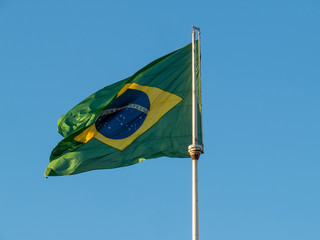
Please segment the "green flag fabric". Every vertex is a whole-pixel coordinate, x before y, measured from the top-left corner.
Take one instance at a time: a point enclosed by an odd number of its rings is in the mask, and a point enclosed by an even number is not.
[[[163,156],[181,158],[189,158],[188,147],[192,142],[192,102],[192,51],[191,44],[154,61],[130,77],[106,87],[91,95],[60,118],[58,122],[58,130],[64,138],[53,150],[50,157],[50,162],[45,172],[45,176],[71,175],[98,169],[107,169],[128,166],[145,160]],[[198,92],[198,144],[202,146],[201,113],[200,94]]]

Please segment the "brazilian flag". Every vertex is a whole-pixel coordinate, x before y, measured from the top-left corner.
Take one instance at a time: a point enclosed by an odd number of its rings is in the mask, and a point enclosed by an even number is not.
[[[192,48],[190,44],[182,48],[158,59],[149,64],[130,77],[106,87],[94,93],[73,108],[58,120],[58,130],[64,138],[53,150],[50,157],[50,162],[45,172],[45,176],[71,175],[98,169],[108,169],[132,165],[147,159],[157,158],[163,156],[179,158],[189,158],[188,147],[192,142],[192,106]],[[198,144],[202,146],[201,115],[201,96],[198,92],[198,133]]]

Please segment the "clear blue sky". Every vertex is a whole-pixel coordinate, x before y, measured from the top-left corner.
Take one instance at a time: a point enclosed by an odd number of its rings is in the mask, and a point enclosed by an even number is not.
[[[136,165],[119,169],[94,171],[72,176],[43,178],[52,148],[62,139],[56,129],[57,119],[90,94],[109,84],[130,76],[154,59],[190,43],[192,24],[202,28],[203,117],[205,152],[199,163],[200,239],[240,240],[283,240],[320,240],[320,30],[320,4],[319,0],[195,1],[128,1],[67,1],[18,1],[0,0],[0,84],[1,130],[0,147],[1,151],[0,184],[0,240],[113,239],[166,240],[191,239],[191,160],[163,158],[145,161]]]

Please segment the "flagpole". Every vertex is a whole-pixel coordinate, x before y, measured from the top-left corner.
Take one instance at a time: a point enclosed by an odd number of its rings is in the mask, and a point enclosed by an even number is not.
[[[197,121],[197,79],[196,68],[197,64],[196,45],[196,31],[198,31],[198,37],[199,37],[198,41],[200,41],[200,28],[193,26],[192,37],[192,145],[188,146],[188,151],[191,157],[192,161],[192,240],[199,240],[199,221],[198,198],[198,160],[202,151],[202,146],[198,145],[198,141],[197,136],[198,136]],[[200,65],[200,57],[198,60]],[[200,51],[200,48],[197,49]]]

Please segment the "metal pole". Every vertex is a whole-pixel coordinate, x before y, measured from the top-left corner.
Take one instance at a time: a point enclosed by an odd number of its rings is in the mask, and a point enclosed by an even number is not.
[[[196,91],[197,87],[196,64],[196,36],[195,29],[193,26],[192,37],[192,144],[195,145],[197,144],[197,98],[197,93]]]
[[[199,79],[199,84],[200,82],[198,91],[200,94],[200,96],[202,96],[201,81],[202,80],[201,77],[201,55],[200,38],[200,27],[198,30],[198,61],[199,69],[198,67],[199,75],[198,73]],[[201,119],[201,136],[203,136],[202,120],[202,116]],[[200,109],[202,113],[202,101],[200,97]],[[203,153],[203,147],[202,145],[201,153]]]
[[[192,239],[195,240],[199,240],[199,219],[198,200],[198,160],[192,160],[192,180],[193,178],[192,185]]]
[[[199,222],[198,199],[198,160],[202,151],[202,147],[198,145],[198,141],[197,136],[198,136],[197,121],[197,82],[196,67],[197,63],[196,46],[196,36],[195,31],[197,30],[200,32],[199,28],[193,26],[192,37],[192,145],[188,146],[188,151],[191,157],[192,161],[192,240],[199,240]]]

